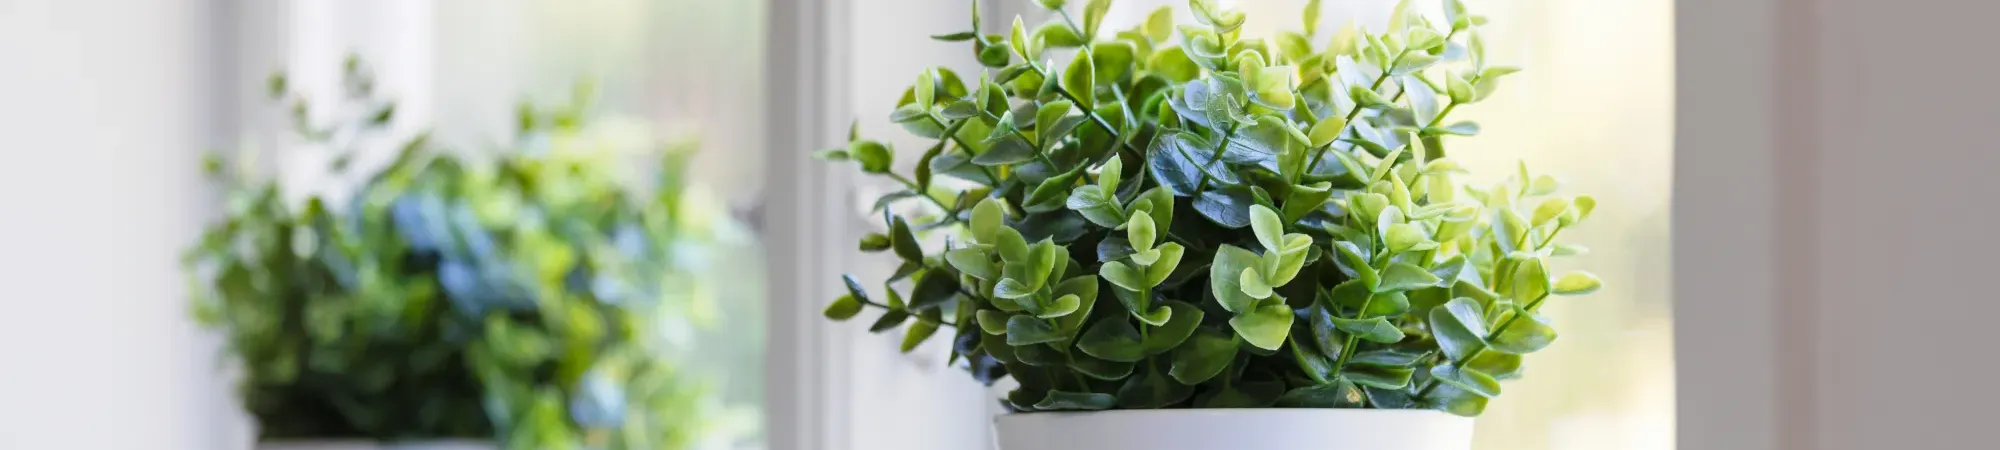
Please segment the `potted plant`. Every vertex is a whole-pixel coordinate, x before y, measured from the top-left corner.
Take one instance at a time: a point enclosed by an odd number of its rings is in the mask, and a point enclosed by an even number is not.
[[[1448,0],[1441,18],[1425,17],[1400,4],[1383,34],[1347,26],[1329,37],[1316,34],[1319,1],[1308,2],[1303,32],[1283,32],[1267,40],[1240,36],[1244,14],[1204,0],[1188,2],[1199,24],[1175,26],[1171,9],[1161,8],[1131,30],[1101,31],[1110,0],[1090,0],[1076,21],[1061,0],[1041,0],[1059,18],[1031,29],[1018,18],[1005,34],[981,31],[975,4],[972,30],[933,37],[969,44],[986,71],[975,79],[939,67],[921,72],[891,119],[934,144],[918,156],[912,177],[896,173],[891,146],[853,136],[847,146],[818,154],[900,182],[906,188],[883,197],[877,208],[921,204],[884,215],[885,232],[864,237],[860,249],[893,254],[902,267],[879,288],[847,276],[847,293],[825,308],[825,316],[844,321],[871,307],[884,310],[870,330],[905,329],[904,352],[947,329],[953,358],[984,384],[1010,377],[1017,386],[1000,402],[1012,412],[997,419],[999,443],[1006,450],[1270,449],[1297,448],[1460,450],[1470,447],[1472,420],[1521,368],[1523,355],[1540,350],[1557,337],[1550,320],[1537,311],[1552,296],[1594,292],[1601,282],[1587,271],[1551,276],[1547,259],[1583,251],[1555,239],[1591,215],[1593,197],[1556,195],[1556,179],[1522,170],[1500,184],[1472,186],[1446,151],[1452,140],[1480,132],[1476,123],[1447,120],[1452,111],[1487,98],[1513,69],[1488,62],[1478,28],[1487,20]],[[941,247],[926,249],[917,236],[925,230],[960,230]]]
[[[521,111],[520,148],[476,157],[443,152],[420,136],[403,143],[391,161],[364,171],[350,143],[392,138],[381,133],[394,116],[394,103],[372,98],[370,77],[350,60],[340,119],[309,118],[303,96],[288,91],[283,77],[273,77],[272,94],[292,105],[295,125],[311,146],[333,148],[331,173],[345,182],[323,192],[289,186],[211,158],[206,170],[227,187],[227,212],[186,255],[198,321],[223,333],[242,373],[240,396],[258,426],[259,449],[678,449],[724,436],[725,414],[703,376],[677,363],[688,343],[663,340],[671,322],[690,322],[703,269],[698,252],[716,238],[716,217],[678,181],[685,150],[654,154],[653,165],[632,164],[629,143],[655,149],[655,141],[617,142],[586,120],[584,104]],[[626,167],[649,167],[656,180],[638,186],[611,175]]]

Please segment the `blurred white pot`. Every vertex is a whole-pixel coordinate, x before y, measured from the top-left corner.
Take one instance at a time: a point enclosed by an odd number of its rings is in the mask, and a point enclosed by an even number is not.
[[[1193,409],[1189,410],[1135,410],[1077,413],[1033,413],[1000,415],[995,421],[1000,450],[1288,450],[1309,448],[1323,450],[1467,450],[1471,448],[1474,420],[1429,410],[1322,409]]]
[[[387,443],[381,443],[366,441],[323,440],[259,442],[255,446],[255,450],[496,450],[500,447],[493,443],[485,441],[454,440],[414,441]]]

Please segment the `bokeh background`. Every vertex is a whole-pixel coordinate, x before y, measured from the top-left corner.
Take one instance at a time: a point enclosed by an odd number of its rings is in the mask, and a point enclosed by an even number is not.
[[[348,52],[360,53],[380,71],[386,88],[404,101],[398,127],[437,129],[441,139],[468,147],[504,140],[516,101],[563,96],[578,80],[596,80],[606,112],[633,117],[663,134],[695,136],[704,143],[693,176],[759,235],[795,234],[803,227],[830,227],[843,248],[871,227],[865,200],[886,187],[847,176],[810,180],[847,201],[806,222],[767,220],[773,164],[803,157],[815,148],[774,148],[772,136],[796,132],[764,125],[788,100],[770,97],[772,81],[797,78],[774,61],[773,5],[765,0],[113,0],[75,2],[0,0],[0,184],[0,342],[0,449],[243,449],[249,426],[235,408],[214,338],[189,323],[174,258],[219,206],[195,169],[203,149],[242,146],[281,149],[282,112],[261,101],[261,80],[274,70],[330,77]],[[1609,287],[1596,295],[1548,306],[1563,334],[1479,421],[1480,450],[1674,449],[1674,397],[1668,216],[1673,141],[1673,17],[1671,0],[1465,0],[1474,11],[1492,17],[1486,40],[1495,60],[1524,67],[1491,101],[1459,113],[1484,125],[1484,134],[1459,144],[1454,154],[1479,174],[1506,174],[1518,158],[1601,200],[1593,222],[1573,236],[1596,252],[1567,262],[1602,275]],[[780,282],[763,250],[747,249],[728,262],[741,279],[720,280],[723,325],[701,338],[703,365],[727,380],[723,394],[758,417],[803,407],[791,398],[766,398],[765,387],[781,382],[840,394],[795,416],[816,424],[818,448],[869,450],[984,450],[992,395],[943,364],[943,341],[907,356],[894,351],[895,336],[874,336],[856,327],[835,327],[826,343],[838,360],[809,375],[766,371],[768,363],[822,357],[823,348],[767,342],[767,326],[815,316],[821,299],[774,301],[765,283]],[[849,0],[834,2],[845,73],[829,74],[843,109],[814,115],[838,128],[855,119],[871,137],[898,136],[886,113],[919,69],[941,64],[972,74],[977,67],[963,47],[924,37],[963,29],[970,0]],[[1292,28],[1303,0],[1235,0],[1249,14],[1250,35]],[[1395,0],[1327,0],[1323,30],[1353,20],[1379,30]],[[825,270],[885,274],[881,261],[848,252],[806,263]],[[1118,0],[1107,28],[1126,28],[1167,0]],[[989,28],[1037,10],[1029,0],[985,0]],[[784,448],[780,434],[804,431],[767,427],[740,446]],[[287,177],[309,178],[312,161],[281,162]]]

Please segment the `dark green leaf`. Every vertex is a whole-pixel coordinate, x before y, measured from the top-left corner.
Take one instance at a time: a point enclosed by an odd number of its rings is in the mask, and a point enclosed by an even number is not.
[[[1176,347],[1172,355],[1172,366],[1169,373],[1175,380],[1190,386],[1199,384],[1212,378],[1221,372],[1235,357],[1239,346],[1232,335],[1216,330],[1204,328],[1199,330],[1180,346]]]
[[[1135,362],[1143,359],[1148,354],[1139,333],[1128,320],[1122,317],[1114,317],[1098,321],[1078,339],[1077,347],[1085,353],[1095,357],[1114,362]]]
[[[1415,369],[1404,367],[1397,367],[1350,365],[1342,373],[1342,378],[1349,380],[1358,385],[1386,389],[1400,389],[1408,386]]]
[[[893,153],[890,148],[879,142],[863,140],[850,143],[848,151],[851,157],[862,165],[863,170],[870,173],[887,173],[893,161]]]
[[[906,353],[912,351],[935,334],[939,327],[939,322],[926,319],[917,321],[908,328],[900,348],[901,352]]]
[[[1217,157],[1207,143],[1198,137],[1183,133],[1164,133],[1155,137],[1148,149],[1148,168],[1154,179],[1176,196],[1187,197],[1194,196],[1206,176],[1216,177],[1209,184],[1235,185],[1241,180]]]
[[[1162,304],[1170,310],[1169,321],[1150,330],[1143,340],[1144,353],[1149,356],[1165,353],[1175,348],[1192,336],[1206,314],[1198,307],[1184,302],[1168,300]]]
[[[1194,207],[1202,216],[1215,224],[1230,228],[1241,228],[1249,226],[1249,207],[1256,204],[1251,190],[1240,187],[1228,187],[1220,189],[1210,189],[1201,192],[1194,202]]]
[[[1139,372],[1137,376],[1126,379],[1126,383],[1119,389],[1117,396],[1119,401],[1118,407],[1128,409],[1147,409],[1160,408],[1181,403],[1193,396],[1194,390],[1192,386],[1179,383],[1148,368]]]
[[[1088,377],[1100,380],[1122,380],[1131,375],[1136,365],[1130,362],[1118,362],[1105,360],[1085,355],[1071,354],[1068,367]]]
[[[1109,409],[1116,405],[1117,399],[1110,394],[1096,393],[1079,393],[1060,391],[1050,391],[1046,397],[1034,405],[1034,409],[1044,411],[1092,411]]]
[[[1352,365],[1361,365],[1391,367],[1410,367],[1422,361],[1425,354],[1417,353],[1410,353],[1391,350],[1373,350],[1357,353],[1348,362]]]
[[[1279,398],[1276,405],[1280,407],[1295,408],[1360,408],[1366,399],[1361,389],[1346,380],[1339,380],[1335,382],[1292,389]]]
[[[1400,329],[1388,322],[1386,318],[1378,317],[1363,319],[1347,319],[1336,317],[1331,319],[1340,330],[1357,336],[1365,340],[1380,343],[1394,343],[1400,341],[1404,336]]]
[[[915,310],[922,310],[939,308],[959,293],[960,286],[956,275],[941,269],[933,269],[927,271],[919,280],[911,294],[909,308]]]
[[[1482,307],[1475,301],[1469,298],[1460,297],[1429,311],[1429,325],[1440,347],[1452,361],[1461,361],[1486,347],[1485,337],[1486,329]]]
[[[1440,385],[1426,398],[1429,403],[1428,407],[1465,417],[1475,417],[1481,414],[1488,404],[1489,399],[1456,387],[1445,385]]]
[[[931,36],[931,39],[948,42],[959,42],[972,40],[978,36],[975,32],[968,31],[964,32],[961,32],[937,35]]]
[[[905,310],[890,310],[882,316],[870,326],[869,331],[877,333],[893,329],[901,325],[912,316]]]

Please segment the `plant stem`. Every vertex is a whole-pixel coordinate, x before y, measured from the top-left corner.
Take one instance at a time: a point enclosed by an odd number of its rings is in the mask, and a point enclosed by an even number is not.
[[[1087,43],[1095,37],[1086,35],[1086,30],[1077,24],[1069,13],[1065,9],[1058,8],[1054,10],[1056,11],[1064,22],[1075,31],[1076,35],[1084,40]]]
[[[1375,80],[1371,84],[1369,88],[1371,91],[1377,89],[1390,75],[1397,63],[1408,53],[1409,49],[1406,48],[1398,54]],[[1336,133],[1336,140],[1351,130],[1359,113],[1366,108],[1356,104],[1356,108],[1345,117],[1346,122],[1340,132]],[[1306,167],[1306,171],[1310,172],[1320,163],[1326,151],[1331,150],[1332,142],[1318,150],[1314,157]],[[1390,99],[1391,104],[1400,99],[1406,90],[1399,90],[1397,94]],[[1459,30],[1453,30],[1446,35],[1444,39],[1447,43],[1457,34]],[[1443,117],[1445,113],[1440,113],[1439,118]],[[1449,105],[1445,111],[1449,112]]]
[[[945,212],[945,220],[948,222],[958,222],[959,219],[954,208],[945,204],[942,200],[937,199],[921,189],[915,182],[899,174],[889,171],[886,175],[901,182],[921,197],[929,200]]]
[[[968,121],[973,119],[963,119],[958,122],[948,126],[934,117],[929,118],[940,126],[946,127],[945,137],[955,143],[961,148],[965,149],[966,153],[975,156],[972,152],[973,147],[969,145],[956,135],[958,130]],[[980,166],[975,164],[974,166],[979,168],[981,172],[987,176],[990,181],[997,183],[998,177],[987,166]]]
[[[1212,154],[1209,163],[1219,159],[1226,150],[1227,146],[1233,138],[1234,133],[1238,130],[1238,125],[1233,122],[1219,145]],[[1212,179],[1207,172],[1205,164],[1198,163],[1197,167],[1201,168],[1203,179],[1198,185],[1196,191],[1197,195],[1206,188]]]
[[[874,302],[874,301],[856,297],[857,300],[864,305],[871,306],[893,311],[895,309],[883,304]],[[957,324],[940,319],[938,323],[943,326],[957,328]],[[917,320],[924,320],[920,318]]]
[[[1143,154],[1143,152],[1127,143],[1116,128],[1111,126],[1109,121],[1096,114],[1094,110],[1086,107],[1081,109],[1092,122],[1105,129],[1108,135],[1121,146],[1132,151]],[[1087,104],[1074,94],[1056,83],[1056,92],[1078,106],[1081,107]],[[1041,76],[1045,78],[1053,75],[1047,70],[1032,61],[1027,61],[1027,66]]]

